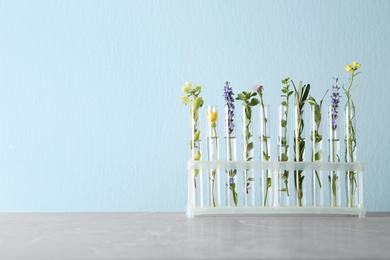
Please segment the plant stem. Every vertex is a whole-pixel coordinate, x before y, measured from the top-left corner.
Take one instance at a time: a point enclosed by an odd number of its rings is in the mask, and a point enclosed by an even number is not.
[[[228,184],[229,188],[232,192],[232,196],[235,206],[237,206],[238,199],[237,196],[235,189],[234,176],[235,176],[234,171],[234,170],[230,169],[232,170],[228,170]],[[231,140],[232,138],[229,133],[227,140],[228,138],[229,150],[229,161],[232,161],[233,157],[232,148]],[[230,178],[233,178],[233,183],[230,183]]]
[[[263,158],[267,161],[269,161],[268,139],[267,126],[267,120],[265,108],[262,96],[260,96],[261,101],[261,105],[263,113],[263,121],[264,123],[262,140],[265,146],[265,153],[263,150]],[[265,193],[263,205],[266,206],[266,205],[268,194],[269,187],[271,186],[271,181],[269,178],[269,174],[267,169],[266,171],[266,175],[265,179],[266,191]]]
[[[212,173],[212,202],[214,207],[216,207],[215,200],[215,192],[214,194],[215,180],[216,170],[213,170]],[[218,137],[216,127],[212,127],[214,132],[215,139],[216,159],[219,159]]]
[[[345,109],[347,116],[348,127],[346,128],[347,133],[347,137],[345,151],[345,158],[347,162],[354,162],[354,153],[356,148],[355,129],[354,131],[353,120],[354,115],[353,106],[353,102],[351,98],[351,91],[353,86],[353,82],[355,75],[355,70],[352,70],[350,78],[349,86],[347,90],[344,89],[346,94],[347,100]],[[355,185],[357,186],[355,175],[355,171],[346,171],[346,178],[350,177],[349,178],[350,190],[349,198],[348,199],[350,208],[353,206],[353,196],[356,189]]]
[[[287,135],[288,114],[288,108],[289,104],[288,99],[288,95],[287,93],[286,102],[286,109],[284,113],[285,115],[285,121],[284,132],[282,137],[282,142],[284,142],[284,144],[282,143],[284,147],[284,153],[287,157],[288,153],[288,150]],[[283,175],[285,178],[284,182],[287,196],[289,196],[288,180],[289,172],[290,171],[285,170],[283,174]],[[284,138],[286,139],[283,140],[283,137]],[[281,122],[280,122],[281,124],[283,123]]]

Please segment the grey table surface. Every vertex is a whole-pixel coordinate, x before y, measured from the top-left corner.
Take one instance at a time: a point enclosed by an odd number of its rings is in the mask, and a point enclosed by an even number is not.
[[[261,215],[253,216],[213,216],[188,219],[183,212],[167,213],[156,212],[152,213],[0,213],[0,259],[390,259],[390,213],[368,213],[364,219],[354,216]]]

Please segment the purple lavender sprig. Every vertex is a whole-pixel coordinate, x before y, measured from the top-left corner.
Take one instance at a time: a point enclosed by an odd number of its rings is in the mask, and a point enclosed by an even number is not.
[[[232,160],[233,158],[232,143],[230,139],[232,133],[233,133],[235,125],[234,120],[234,111],[235,107],[234,102],[235,100],[233,91],[229,84],[230,84],[227,80],[223,90],[224,91],[223,95],[227,106],[227,122],[228,152],[228,160]],[[237,206],[238,200],[238,195],[235,189],[236,184],[235,183],[235,177],[237,173],[237,169],[231,169],[226,171],[229,177],[229,181],[226,185],[228,186],[232,193],[233,203],[234,201],[235,206]]]
[[[338,105],[340,101],[340,97],[341,97],[339,93],[340,88],[337,83],[338,82],[338,78],[335,79],[336,83],[335,85],[332,85],[332,93],[330,97],[331,97],[331,125],[333,130],[336,130],[337,128],[338,110]]]
[[[227,121],[228,127],[228,134],[230,135],[234,130],[235,125],[234,120],[234,111],[235,107],[234,102],[234,94],[232,88],[229,84],[231,84],[227,81],[226,80],[226,84],[224,87],[224,95],[223,95],[227,105],[228,109],[227,114],[228,112],[228,123]]]
[[[339,78],[335,78],[336,85],[332,85],[331,104],[330,119],[331,117],[331,127],[333,131],[337,130],[338,109],[338,105],[340,101],[340,97],[339,90],[340,88],[337,83]],[[332,171],[329,176],[329,180],[331,183],[331,189],[333,196],[333,206],[337,206],[337,184],[338,176],[336,172]],[[337,138],[335,131],[331,135],[330,152],[330,156],[331,162],[335,162],[340,159],[339,158],[337,148],[335,148],[336,144],[333,142],[339,142],[334,138]]]

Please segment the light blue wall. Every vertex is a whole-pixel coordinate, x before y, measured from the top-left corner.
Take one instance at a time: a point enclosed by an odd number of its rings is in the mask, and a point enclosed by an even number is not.
[[[390,140],[388,133],[390,126],[387,103],[390,92],[390,1],[110,1],[0,1],[0,211],[183,211],[186,204],[186,162],[188,158],[188,108],[179,103],[180,89],[185,82],[201,83],[205,86],[202,94],[207,104],[223,105],[222,90],[225,81],[229,80],[237,93],[251,88],[255,84],[264,84],[269,103],[278,104],[282,78],[289,76],[297,82],[301,80],[312,85],[314,95],[319,96],[334,83],[332,77],[339,77],[341,83],[347,83],[348,76],[344,69],[345,64],[356,60],[362,64],[362,73],[357,79],[360,85],[354,93],[358,116],[359,157],[365,164],[365,205],[368,211],[390,211],[389,195],[390,176],[388,168]]]

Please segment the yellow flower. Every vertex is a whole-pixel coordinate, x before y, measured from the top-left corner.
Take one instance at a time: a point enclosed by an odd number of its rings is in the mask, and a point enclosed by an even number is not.
[[[214,108],[213,111],[209,112],[207,116],[208,120],[212,123],[216,123],[218,115],[218,113]]]
[[[360,64],[355,61],[353,63],[353,69],[356,70],[362,65]]]
[[[355,61],[354,60],[352,65],[348,64],[345,66],[346,71],[348,72],[358,70],[356,69],[360,68],[361,64],[360,64]]]

